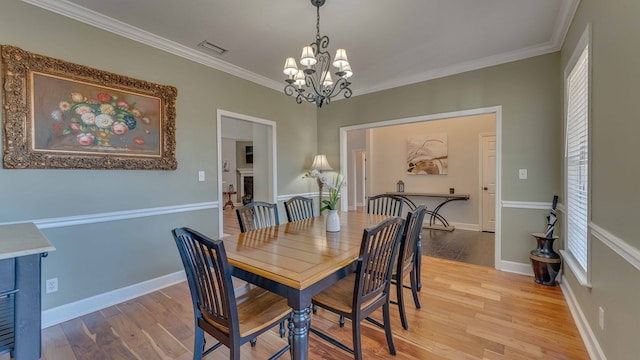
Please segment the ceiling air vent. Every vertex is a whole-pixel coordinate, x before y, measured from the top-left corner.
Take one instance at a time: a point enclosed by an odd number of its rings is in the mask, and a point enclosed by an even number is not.
[[[205,40],[198,44],[198,47],[200,47],[216,53],[220,55],[221,55],[228,51],[228,50],[209,42]]]

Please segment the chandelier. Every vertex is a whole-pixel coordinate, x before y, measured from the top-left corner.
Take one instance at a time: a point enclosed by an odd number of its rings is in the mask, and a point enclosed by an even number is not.
[[[319,107],[328,102],[343,92],[345,98],[351,97],[352,91],[348,86],[352,84],[347,79],[353,75],[345,50],[338,48],[332,64],[331,57],[327,49],[329,42],[329,36],[320,36],[320,7],[325,4],[325,0],[310,0],[312,5],[316,6],[317,10],[316,38],[314,42],[303,48],[300,63],[305,69],[298,69],[296,61],[292,56],[286,59],[283,72],[288,76],[284,90],[285,94],[289,96],[296,95],[296,102],[300,105],[304,101],[315,103]],[[330,69],[331,64],[339,70],[335,74],[338,78],[334,84],[331,76]]]

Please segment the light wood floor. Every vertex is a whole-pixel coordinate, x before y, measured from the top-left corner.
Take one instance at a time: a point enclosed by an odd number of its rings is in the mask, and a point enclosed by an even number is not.
[[[420,294],[422,309],[416,310],[410,303],[408,307],[409,330],[402,329],[396,307],[392,307],[392,325],[395,343],[398,353],[395,359],[511,359],[589,359],[586,351],[559,287],[548,287],[537,284],[529,277],[501,272],[485,267],[424,256],[423,288]],[[43,360],[101,359],[191,359],[193,342],[193,323],[190,296],[185,282],[164,289],[43,330]],[[363,341],[365,359],[390,359],[383,331],[364,322]],[[259,336],[257,347],[244,346],[242,359],[265,359],[285,342],[276,334],[277,329]],[[320,310],[317,315],[312,315],[312,325],[327,331],[350,346],[351,340],[349,320],[344,328],[338,328],[336,316]],[[310,338],[310,359],[352,359],[350,355],[332,346],[311,333]],[[209,355],[207,359],[228,359],[228,350],[223,347]],[[6,353],[0,356],[0,360],[9,359]],[[407,289],[405,299],[411,299]]]
[[[235,235],[240,233],[240,228],[238,223],[238,219],[236,214],[236,210],[231,208],[223,209],[223,233],[231,235]],[[285,218],[283,222],[286,221],[286,214]]]

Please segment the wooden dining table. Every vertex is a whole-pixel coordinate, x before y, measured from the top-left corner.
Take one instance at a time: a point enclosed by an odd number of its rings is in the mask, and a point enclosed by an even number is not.
[[[289,327],[293,359],[300,360],[308,358],[309,341],[308,337],[310,320],[309,307],[313,296],[355,270],[354,264],[358,257],[364,229],[375,226],[387,217],[356,212],[341,212],[340,216],[341,230],[337,232],[326,232],[326,215],[228,236],[222,238],[229,262],[233,267],[233,275],[248,282],[259,286],[285,297],[293,311]]]

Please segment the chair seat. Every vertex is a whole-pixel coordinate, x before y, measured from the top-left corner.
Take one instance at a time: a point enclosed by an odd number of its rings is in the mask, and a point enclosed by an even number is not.
[[[322,307],[334,309],[345,314],[352,312],[355,281],[357,276],[354,272],[350,274],[333,285],[312,297],[312,301]],[[362,308],[365,308],[379,298],[376,297],[362,304]]]
[[[236,297],[239,325],[240,337],[245,337],[260,331],[280,319],[286,318],[291,311],[286,299],[278,295],[258,287]],[[208,323],[222,331],[223,333],[228,334],[228,330],[214,321],[208,319],[204,316]]]

